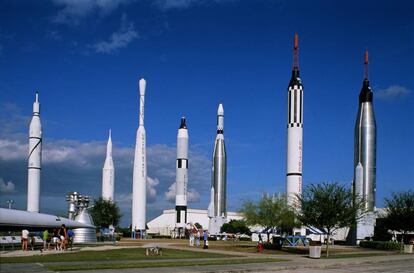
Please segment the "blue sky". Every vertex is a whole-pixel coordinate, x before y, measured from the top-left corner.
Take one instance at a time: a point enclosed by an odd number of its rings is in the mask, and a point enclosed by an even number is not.
[[[384,199],[393,191],[414,189],[413,153],[414,123],[413,97],[414,25],[412,1],[328,1],[156,0],[116,1],[94,0],[77,1],[61,0],[44,1],[0,1],[0,157],[1,207],[9,197],[15,199],[17,208],[26,208],[27,175],[26,171],[27,133],[35,90],[39,90],[44,139],[41,207],[44,212],[63,213],[66,209],[64,198],[67,191],[74,190],[95,196],[99,195],[108,129],[112,128],[116,174],[116,196],[124,215],[122,224],[129,225],[132,187],[132,164],[138,118],[138,79],[145,76],[147,82],[146,105],[146,122],[150,184],[148,214],[150,219],[164,209],[173,207],[171,186],[175,178],[175,145],[180,116],[187,116],[191,147],[190,170],[191,208],[206,208],[209,195],[211,161],[218,103],[223,103],[225,112],[225,134],[228,157],[228,207],[236,211],[243,200],[259,198],[262,192],[285,192],[287,87],[292,63],[292,43],[294,31],[299,34],[299,60],[304,89],[304,184],[326,181],[337,181],[350,185],[353,175],[353,133],[363,75],[363,54],[366,47],[370,53],[370,79],[374,94],[374,107],[377,124],[377,205],[381,207]]]

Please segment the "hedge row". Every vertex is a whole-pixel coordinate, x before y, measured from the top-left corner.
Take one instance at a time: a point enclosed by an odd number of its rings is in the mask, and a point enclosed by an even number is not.
[[[359,244],[360,247],[367,248],[377,249],[384,250],[400,250],[401,246],[401,244],[397,242],[387,241],[361,241]]]

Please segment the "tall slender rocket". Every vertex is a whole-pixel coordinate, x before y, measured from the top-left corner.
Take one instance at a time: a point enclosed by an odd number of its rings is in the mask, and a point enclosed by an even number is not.
[[[219,234],[221,226],[227,221],[226,183],[227,171],[227,158],[224,139],[224,112],[223,105],[219,103],[217,114],[217,132],[214,149],[212,167],[212,178],[210,202],[208,207],[209,227],[209,234]]]
[[[106,157],[103,169],[102,180],[102,198],[106,200],[114,201],[114,178],[115,172],[113,160],[112,155],[112,147],[111,130],[109,130],[109,135],[107,145]]]
[[[29,145],[28,168],[28,181],[27,204],[27,211],[34,212],[39,212],[40,202],[40,177],[41,173],[42,153],[42,128],[40,118],[40,110],[39,95],[36,91],[35,100],[33,106],[33,116],[30,124],[29,135]]]
[[[146,151],[146,134],[144,126],[144,112],[145,98],[146,82],[143,78],[139,81],[140,97],[140,104],[139,125],[136,137],[135,156],[134,160],[133,181],[132,213],[132,229],[137,230],[141,230],[141,235],[145,231],[146,223],[146,192],[147,174]]]
[[[287,169],[286,192],[288,204],[293,205],[295,204],[295,196],[302,193],[302,162],[303,140],[303,86],[299,75],[298,54],[298,36],[295,32],[294,39],[292,76],[288,88],[288,113],[287,136]]]
[[[184,228],[187,222],[187,195],[188,173],[188,147],[189,139],[188,130],[186,125],[186,121],[185,117],[182,117],[180,126],[178,130],[177,141],[177,149],[176,172],[176,228]]]
[[[223,105],[219,103],[217,114],[217,133],[215,141],[214,151],[213,155],[212,176],[212,186],[214,193],[212,201],[214,205],[214,216],[225,217],[227,216],[226,197],[226,183],[227,167],[226,152],[224,138],[224,112]]]
[[[359,95],[359,107],[355,126],[354,143],[354,181],[356,182],[357,175],[356,170],[359,163],[362,165],[362,197],[365,202],[365,209],[372,212],[375,208],[376,176],[376,125],[373,107],[373,95],[368,78],[368,63],[369,65],[368,53],[366,50],[364,58],[364,78],[362,88]],[[356,183],[354,183],[354,192],[357,192]]]

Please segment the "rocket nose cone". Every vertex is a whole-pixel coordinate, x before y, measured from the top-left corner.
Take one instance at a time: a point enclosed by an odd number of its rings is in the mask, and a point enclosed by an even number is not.
[[[223,105],[220,103],[218,107],[217,115],[224,115],[224,112]]]
[[[139,82],[140,95],[145,95],[146,85],[146,80],[142,78]]]
[[[187,128],[186,125],[186,119],[187,118],[183,117],[181,119],[180,127],[178,128],[182,129],[186,129]]]

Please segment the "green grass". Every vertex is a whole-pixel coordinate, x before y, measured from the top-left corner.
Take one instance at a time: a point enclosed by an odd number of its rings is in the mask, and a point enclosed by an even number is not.
[[[249,258],[246,259],[227,259],[209,260],[187,261],[179,261],[167,262],[161,261],[156,263],[152,262],[126,263],[95,264],[66,265],[52,266],[47,266],[48,270],[59,271],[89,270],[110,269],[142,268],[157,267],[167,267],[190,266],[195,266],[218,265],[228,265],[254,263],[275,262],[286,261],[281,259],[271,259],[261,258],[259,259]]]
[[[36,263],[59,262],[95,261],[108,261],[131,260],[138,260],[149,259],[153,260],[160,259],[174,259],[197,258],[219,258],[234,257],[236,256],[201,252],[197,252],[181,250],[163,249],[163,256],[145,256],[145,248],[126,248],[122,249],[99,251],[92,251],[68,252],[63,252],[55,254],[20,257],[1,257],[1,263]]]

